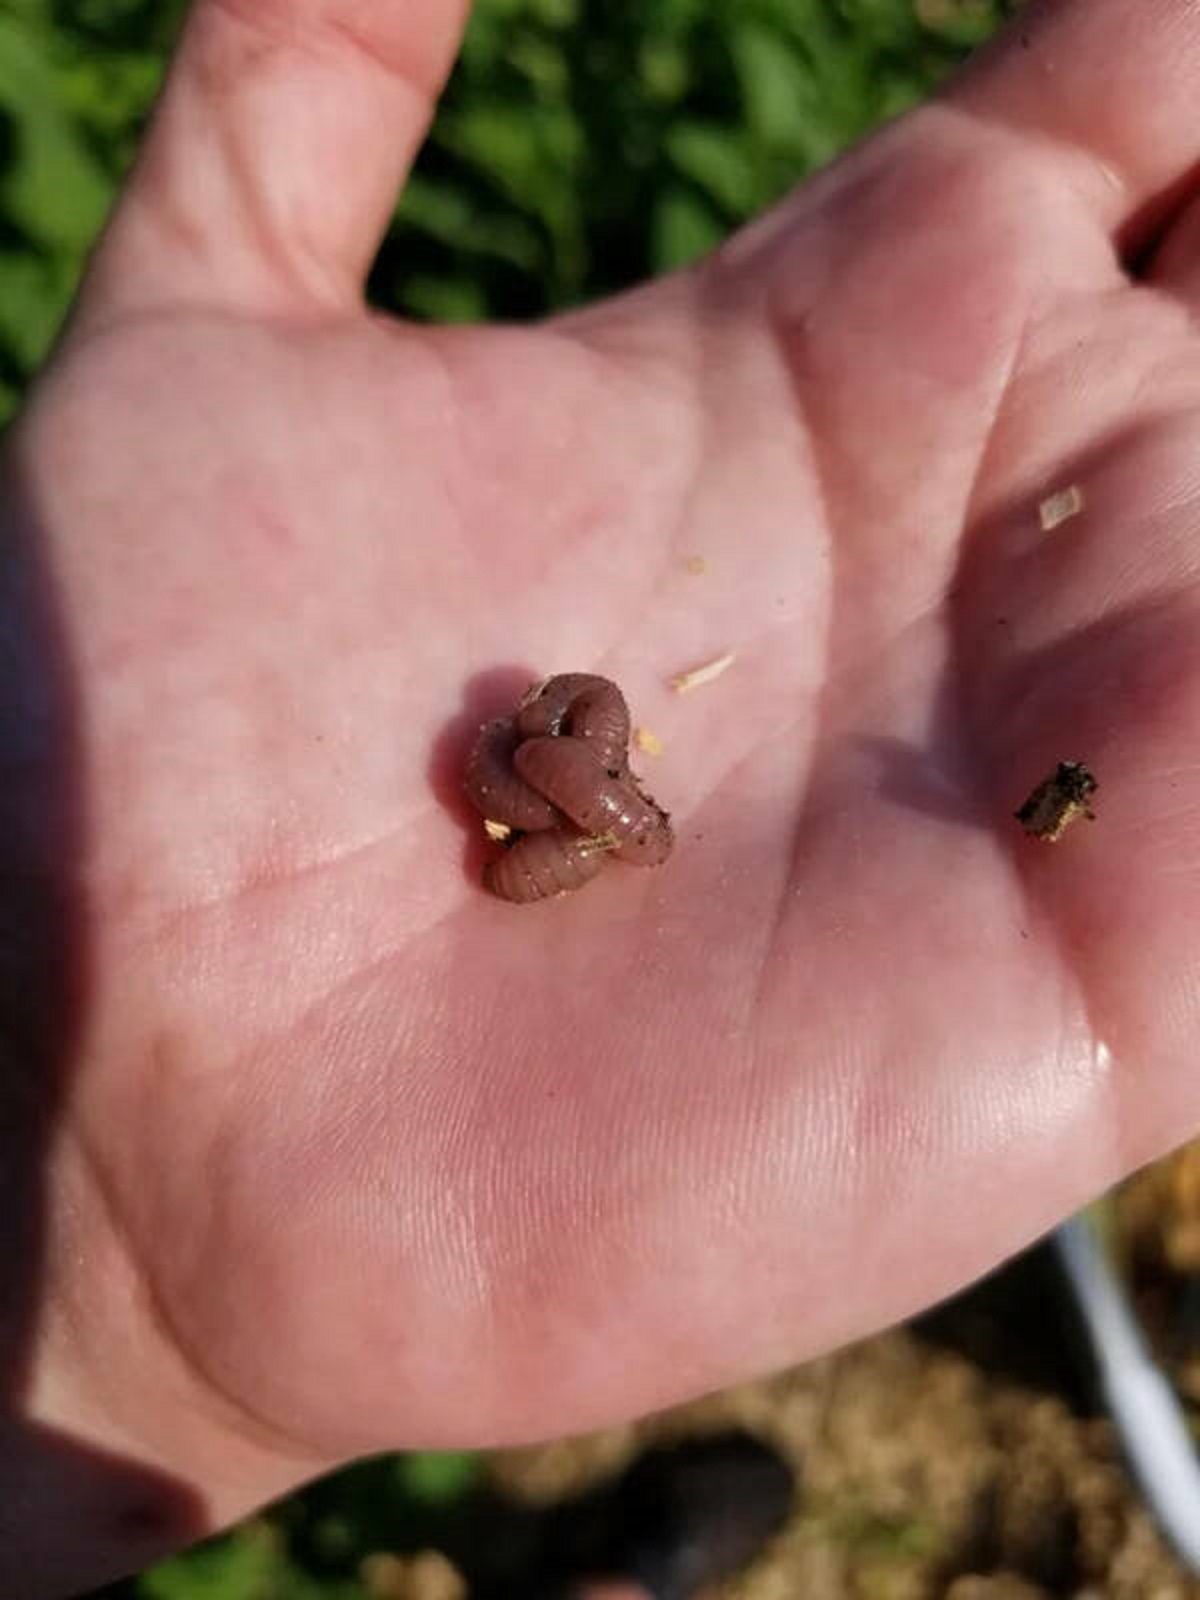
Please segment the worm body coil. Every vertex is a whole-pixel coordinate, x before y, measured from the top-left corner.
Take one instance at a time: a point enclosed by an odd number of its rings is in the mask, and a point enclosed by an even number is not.
[[[658,865],[668,857],[674,841],[668,815],[643,790],[628,766],[629,711],[622,693],[612,681],[592,674],[560,674],[530,688],[511,716],[484,725],[468,763],[465,786],[469,800],[489,822],[512,829],[502,854],[485,867],[484,886],[496,896],[518,903],[529,903],[579,888],[599,874],[611,857],[637,865]]]
[[[616,685],[603,677],[587,674],[562,674],[534,687],[519,706],[514,719],[518,734],[524,739],[544,735],[567,736],[583,742],[594,752],[603,767],[615,773],[623,771],[627,765],[630,730],[630,716],[624,697]]]
[[[559,820],[558,812],[547,798],[523,780],[514,769],[513,760],[519,737],[511,719],[499,719],[484,726],[468,763],[465,784],[467,796],[482,815],[526,832],[553,828]]]
[[[605,850],[594,841],[576,832],[558,828],[524,835],[484,868],[484,884],[494,895],[513,902],[526,903],[558,895],[581,887],[601,871],[605,863]]]
[[[623,860],[659,865],[671,849],[672,837],[666,816],[654,803],[643,798],[625,776],[613,778],[585,743],[577,739],[540,737],[518,745],[513,761],[525,781],[554,803],[582,832],[592,835],[612,834],[616,841],[615,851]]]

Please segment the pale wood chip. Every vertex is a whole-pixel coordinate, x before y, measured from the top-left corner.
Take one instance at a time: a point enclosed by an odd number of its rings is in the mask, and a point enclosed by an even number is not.
[[[495,842],[503,842],[510,837],[512,830],[510,826],[501,822],[490,819],[484,819],[484,829],[489,839]]]
[[[662,740],[651,729],[640,727],[634,731],[634,741],[640,751],[655,757],[661,755],[663,748]]]
[[[675,692],[682,694],[712,682],[726,672],[736,659],[735,652],[728,652],[687,671],[674,675],[670,681]]]
[[[707,561],[702,555],[696,554],[687,558],[684,563],[685,569],[688,574],[694,576],[703,575],[707,570]]]
[[[1051,531],[1067,520],[1079,514],[1084,506],[1084,496],[1080,485],[1071,485],[1052,494],[1041,501],[1039,505],[1039,515],[1040,525],[1043,532]]]

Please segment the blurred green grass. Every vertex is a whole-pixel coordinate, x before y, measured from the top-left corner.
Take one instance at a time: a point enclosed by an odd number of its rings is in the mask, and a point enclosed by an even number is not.
[[[441,320],[531,317],[611,291],[691,260],[876,123],[917,101],[971,46],[988,36],[1011,0],[575,0],[478,0],[460,62],[425,150],[374,267],[368,289],[375,303],[411,316]],[[183,13],[183,0],[0,0],[0,420],[11,415],[52,341],[118,184],[130,164]],[[366,1462],[316,1486],[248,1526],[107,1592],[156,1600],[361,1600],[363,1557],[380,1549],[413,1549],[436,1538],[439,1522],[473,1480],[470,1456],[410,1456]]]
[[[164,1563],[139,1578],[103,1591],[110,1600],[362,1600],[371,1593],[360,1576],[364,1561],[382,1551],[415,1551],[449,1541],[456,1522],[455,1506],[467,1495],[477,1476],[477,1457],[456,1453],[423,1453],[377,1458],[344,1470],[229,1534]]]

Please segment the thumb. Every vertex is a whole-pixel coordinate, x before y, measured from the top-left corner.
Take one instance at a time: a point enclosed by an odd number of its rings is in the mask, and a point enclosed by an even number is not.
[[[81,314],[192,302],[265,312],[339,307],[358,303],[367,270],[428,124],[461,37],[466,0],[196,0],[138,162],[98,251]]]

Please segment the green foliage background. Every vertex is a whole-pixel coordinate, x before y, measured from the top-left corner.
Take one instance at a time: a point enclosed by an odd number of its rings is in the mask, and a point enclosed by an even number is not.
[[[632,282],[693,258],[871,125],[913,102],[965,49],[986,35],[1010,0],[480,0],[443,108],[371,278],[375,302],[414,316],[446,320],[533,316]],[[53,336],[118,182],[131,160],[183,12],[183,0],[0,0],[0,418],[10,413]]]
[[[913,103],[969,48],[987,35],[1014,0],[477,0],[465,47],[432,134],[375,265],[369,288],[374,302],[412,316],[442,320],[531,317],[629,284],[692,259],[874,124]],[[12,413],[55,334],[117,186],[131,161],[183,13],[183,0],[0,0],[0,420]],[[436,1541],[442,1521],[469,1492],[471,1457],[418,1456],[365,1463],[314,1488],[249,1526],[109,1592],[151,1600],[354,1600],[367,1594],[358,1572],[364,1554]]]

